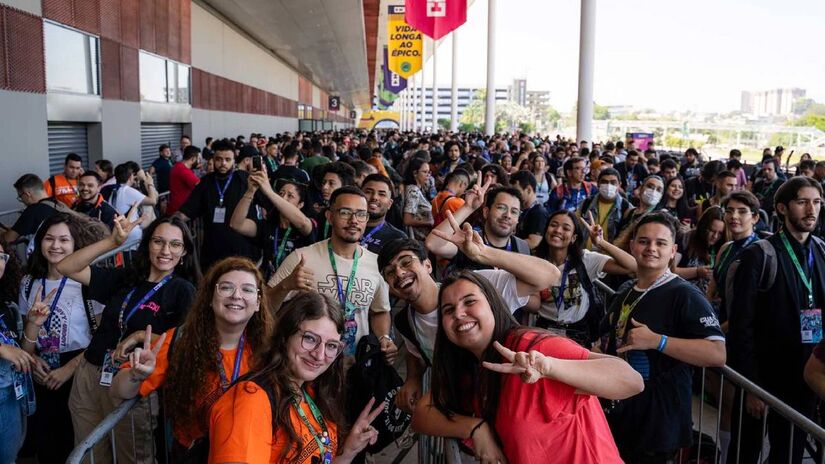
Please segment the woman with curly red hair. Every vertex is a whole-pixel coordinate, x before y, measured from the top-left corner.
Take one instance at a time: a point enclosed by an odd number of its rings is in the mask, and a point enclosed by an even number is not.
[[[208,448],[206,441],[210,408],[239,376],[261,368],[265,361],[263,356],[268,350],[273,328],[273,319],[265,292],[261,291],[265,283],[256,265],[246,258],[231,257],[214,264],[198,289],[195,299],[182,326],[165,333],[152,349],[146,340],[142,349],[136,349],[114,379],[109,393],[115,398],[128,399],[138,395],[145,396],[163,387],[163,402],[165,415],[172,420],[174,441],[171,452],[174,463],[198,457],[205,459]]]

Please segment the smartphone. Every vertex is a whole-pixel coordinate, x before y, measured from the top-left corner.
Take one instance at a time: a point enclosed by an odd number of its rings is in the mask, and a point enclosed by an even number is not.
[[[252,157],[252,162],[253,170],[256,171],[260,171],[262,168],[262,157],[258,155]]]

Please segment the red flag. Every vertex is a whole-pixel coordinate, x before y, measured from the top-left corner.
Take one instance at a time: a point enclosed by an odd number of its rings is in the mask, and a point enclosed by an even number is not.
[[[466,22],[467,12],[467,0],[405,0],[405,21],[419,31],[435,40],[439,39],[452,31]]]

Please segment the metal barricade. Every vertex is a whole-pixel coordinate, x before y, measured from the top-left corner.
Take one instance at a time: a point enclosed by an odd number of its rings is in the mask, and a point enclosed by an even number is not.
[[[23,210],[22,208],[18,208],[16,209],[8,210],[4,211],[0,211],[0,218],[4,218],[7,216],[12,216],[19,215]]]
[[[462,460],[457,440],[443,437],[436,437],[419,434],[418,439],[418,460],[419,464],[460,464]],[[424,394],[429,390],[431,373],[429,369],[423,374],[422,382]]]
[[[135,239],[133,240],[129,240],[120,246],[96,258],[91,264],[101,267],[108,268],[123,267],[123,258],[122,253],[128,252],[132,248],[140,244],[140,239]]]
[[[70,454],[66,462],[68,464],[81,464],[88,455],[88,463],[95,464],[95,459],[93,449],[96,445],[108,436],[113,450],[116,450],[116,445],[114,429],[117,424],[139,403],[140,397],[136,397],[122,403],[94,428],[92,432],[77,445]],[[117,463],[117,453],[113,452],[114,463]]]

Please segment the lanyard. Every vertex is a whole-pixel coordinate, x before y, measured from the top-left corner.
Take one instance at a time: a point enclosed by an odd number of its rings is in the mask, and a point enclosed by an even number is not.
[[[571,188],[565,183],[563,186],[563,204],[564,209],[570,209],[570,205],[569,201],[573,199],[573,208],[577,207],[579,203],[579,198],[581,194],[584,190],[584,185],[580,188],[575,190]]]
[[[710,264],[710,268],[713,269],[715,268],[716,251],[713,247],[709,250]]]
[[[16,340],[14,339],[13,334],[4,321],[2,317],[0,317],[0,341],[4,344],[11,345],[19,348],[20,347]]]
[[[664,274],[658,277],[647,289],[643,290],[640,296],[635,299],[632,303],[627,304],[627,298],[630,294],[630,292],[627,293],[622,303],[619,318],[616,327],[616,334],[617,338],[624,338],[627,321],[631,313],[648,292],[662,285],[669,280],[672,274],[668,269]]]
[[[327,221],[326,221],[324,226],[324,230],[323,239],[325,239],[329,238],[330,230],[330,223]]]
[[[45,328],[49,329],[51,320],[57,306],[57,304],[67,281],[67,277],[63,277],[60,282],[57,293],[55,295],[50,305],[50,311],[48,315],[46,320],[43,325]],[[45,278],[41,278],[41,299],[45,300],[46,296],[45,285]]]
[[[219,199],[219,207],[223,207],[224,203],[224,199],[225,193],[231,183],[235,170],[231,171],[222,188],[218,182],[217,176],[215,179],[215,183],[218,191]]]
[[[807,291],[807,298],[808,308],[813,308],[814,304],[813,288],[812,281],[812,276],[808,276],[807,274],[800,264],[795,252],[792,248],[783,229],[780,233],[781,239],[785,248],[791,259],[802,283]],[[813,273],[813,268],[814,262],[812,249],[809,246],[808,251],[807,265],[810,272]]]
[[[328,252],[331,265],[336,276],[337,289],[339,300],[346,316],[349,317],[351,312],[346,303],[353,286],[360,256],[357,250],[354,253],[354,259],[345,292],[344,292],[342,283],[337,268],[335,257],[333,252],[331,240],[328,243]]]
[[[615,209],[619,200],[617,196],[617,199],[613,203],[607,213],[602,218],[599,214],[598,200],[595,200],[596,206],[597,220],[598,224],[602,226],[606,231],[606,222]]]
[[[562,313],[561,312],[564,298],[563,299],[563,294],[566,288],[568,275],[569,271],[569,257],[565,261],[562,274],[558,293],[555,298],[555,302],[558,314]]]
[[[122,337],[126,330],[126,326],[128,322],[137,310],[140,308],[151,298],[170,280],[174,277],[174,274],[169,274],[162,279],[140,299],[124,317],[128,303],[131,299],[137,288],[133,288],[127,295],[123,301],[119,315],[119,325],[121,337]]]
[[[727,259],[731,251],[734,247],[736,243],[734,242],[726,248],[718,263],[720,269],[723,269],[727,267]],[[757,239],[756,233],[752,233],[743,243],[739,249],[739,250],[743,249],[749,245],[749,244]]]
[[[488,246],[499,249],[501,248],[496,247],[489,242],[486,237],[486,235],[482,230],[482,238],[485,245]],[[512,251],[512,237],[509,237],[507,243],[504,250],[509,252]]]
[[[369,233],[362,237],[361,241],[360,242],[361,244],[370,243],[372,236],[379,231],[385,226],[386,222],[382,221],[379,225],[373,228]]]
[[[279,238],[280,226],[275,228],[275,234],[273,244],[273,263],[275,268],[277,269],[280,263],[283,256],[286,244],[290,235],[292,231],[292,227],[293,226],[289,225],[286,230],[284,236],[279,245]],[[277,252],[275,251],[277,246]]]
[[[245,342],[245,332],[240,338],[237,346],[232,377],[231,382],[234,382],[239,377],[241,364]],[[230,381],[227,379],[222,360],[222,355],[219,351],[218,356],[218,368],[221,387],[224,393],[229,389],[230,385]]]
[[[302,394],[310,409],[312,415],[321,428],[321,432],[317,432],[311,423],[303,410],[297,400],[293,399],[293,404],[298,414],[310,432],[317,444],[322,458],[322,462],[331,462],[331,452],[327,447],[332,443],[322,414],[308,393],[302,389]]]

